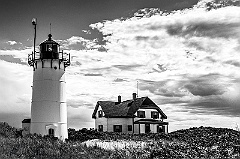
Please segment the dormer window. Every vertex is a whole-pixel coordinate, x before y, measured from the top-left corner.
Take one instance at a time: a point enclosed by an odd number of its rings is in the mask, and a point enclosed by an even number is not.
[[[155,119],[159,119],[159,112],[155,111],[151,111],[151,118]]]
[[[103,117],[103,111],[101,110],[98,111],[98,116],[99,118]]]
[[[137,111],[137,117],[140,118],[145,118],[145,111]]]

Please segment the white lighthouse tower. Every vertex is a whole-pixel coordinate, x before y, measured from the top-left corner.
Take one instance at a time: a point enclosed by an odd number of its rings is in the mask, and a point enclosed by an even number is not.
[[[52,35],[50,34],[48,35],[48,39],[40,44],[40,51],[38,52],[35,51],[36,27],[36,22],[32,22],[35,26],[34,47],[33,53],[28,56],[28,64],[33,67],[34,72],[33,73],[32,99],[31,108],[31,114],[30,133],[35,133],[43,135],[48,135],[56,137],[63,140],[68,138],[67,123],[67,108],[65,90],[65,84],[66,86],[65,77],[65,71],[66,67],[70,65],[70,54],[60,52],[60,45],[52,40]]]

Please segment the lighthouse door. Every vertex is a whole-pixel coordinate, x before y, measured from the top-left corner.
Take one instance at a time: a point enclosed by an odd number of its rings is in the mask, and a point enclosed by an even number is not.
[[[50,137],[54,137],[54,130],[55,129],[51,128],[48,130],[48,134]]]

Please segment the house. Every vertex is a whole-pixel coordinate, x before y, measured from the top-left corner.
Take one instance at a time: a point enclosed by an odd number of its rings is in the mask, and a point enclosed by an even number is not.
[[[164,113],[150,98],[146,97],[137,98],[135,93],[133,93],[133,98],[125,101],[121,101],[121,96],[118,96],[118,102],[108,101],[98,101],[93,112],[92,117],[95,121],[95,128],[99,131],[115,132],[130,133],[138,134],[143,133],[156,133],[161,132],[168,133],[168,122],[164,122],[163,120],[168,118]]]

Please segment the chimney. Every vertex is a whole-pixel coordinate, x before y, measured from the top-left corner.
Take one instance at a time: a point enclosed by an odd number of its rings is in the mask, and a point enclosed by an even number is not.
[[[119,94],[118,98],[118,102],[121,103],[121,96]]]
[[[135,93],[132,94],[133,96],[134,101],[137,97],[137,94]]]

